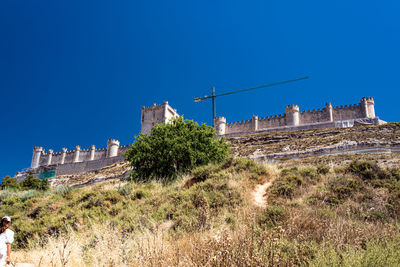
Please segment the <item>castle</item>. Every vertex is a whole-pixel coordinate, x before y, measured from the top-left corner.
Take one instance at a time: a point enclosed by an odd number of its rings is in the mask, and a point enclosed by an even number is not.
[[[226,123],[226,117],[217,117],[213,120],[218,135],[228,136],[267,131],[281,131],[296,130],[318,128],[341,127],[349,127],[362,124],[376,125],[385,123],[375,116],[374,99],[370,97],[363,97],[359,104],[334,107],[330,103],[326,103],[325,108],[309,111],[300,111],[299,105],[288,105],[285,110],[285,114],[266,117],[253,116],[252,119],[246,121]],[[119,140],[110,139],[107,143],[107,148],[102,148],[98,149],[93,145],[88,149],[82,149],[76,145],[75,150],[69,151],[64,147],[61,152],[54,152],[50,148],[46,154],[42,147],[34,147],[30,171],[32,171],[36,174],[52,171],[52,175],[73,174],[98,170],[104,167],[120,161],[124,161],[124,153],[128,150],[129,145],[120,146]],[[168,123],[172,118],[180,116],[175,109],[173,109],[166,100],[162,105],[158,105],[154,104],[150,107],[142,107],[141,118],[141,132],[145,134],[149,134],[152,128],[159,123]]]
[[[214,118],[214,123],[218,135],[231,136],[255,132],[272,131],[284,131],[308,129],[317,128],[350,127],[363,124],[376,125],[386,123],[375,116],[374,99],[371,97],[363,97],[359,104],[332,107],[331,103],[326,103],[324,108],[310,111],[300,111],[299,105],[288,105],[285,109],[285,114],[259,118],[253,115],[251,119],[244,121],[227,123],[225,117],[218,117]]]
[[[51,148],[47,152],[41,147],[34,147],[30,170],[36,175],[51,172],[51,176],[69,174],[74,174],[97,170],[110,165],[124,160],[124,153],[129,149],[129,145],[120,146],[120,141],[113,139],[108,139],[106,148],[97,148],[93,145],[88,149],[83,149],[79,146],[75,146],[75,149],[70,151],[63,147],[61,152],[54,152]],[[174,110],[166,101],[161,105],[154,104],[150,107],[142,107],[141,122],[141,133],[148,134],[155,125],[159,123],[167,123],[173,118],[179,116],[175,108]],[[26,173],[20,177],[25,177]]]

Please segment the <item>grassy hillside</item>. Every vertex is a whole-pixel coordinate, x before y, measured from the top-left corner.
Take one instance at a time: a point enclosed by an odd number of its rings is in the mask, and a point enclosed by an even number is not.
[[[16,232],[14,259],[49,266],[265,266],[291,266],[296,265],[319,266],[400,266],[400,208],[400,170],[394,163],[389,166],[363,161],[351,161],[331,167],[325,164],[291,165],[289,161],[275,165],[259,165],[250,160],[230,158],[221,164],[196,168],[192,174],[170,183],[159,181],[144,183],[128,183],[113,179],[97,185],[74,189],[64,186],[59,186],[48,192],[27,191],[23,192],[0,191],[1,214],[9,214],[14,218],[13,228]],[[270,181],[271,185],[265,192],[266,208],[254,206],[253,193],[257,185]]]

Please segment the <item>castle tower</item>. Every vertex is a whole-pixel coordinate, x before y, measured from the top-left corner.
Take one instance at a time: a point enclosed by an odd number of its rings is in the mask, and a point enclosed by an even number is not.
[[[75,148],[75,152],[73,161],[74,163],[79,162],[79,157],[81,148],[80,150],[80,146],[76,146]]]
[[[114,157],[118,156],[119,144],[121,143],[117,140],[113,139],[109,139],[107,143],[107,157]]]
[[[31,163],[31,168],[34,169],[39,167],[40,158],[42,153],[43,149],[42,147],[34,147],[33,150],[33,155]]]
[[[286,125],[291,126],[298,126],[300,123],[300,115],[299,106],[297,105],[287,105],[285,109],[286,117]]]
[[[91,161],[94,160],[95,152],[95,145],[92,145],[90,149],[90,159]]]
[[[366,118],[375,118],[374,100],[372,97],[363,97],[361,100],[361,109],[362,115]]]
[[[252,129],[255,131],[259,130],[258,129],[258,116],[256,115],[252,115],[252,121],[251,119],[252,125]]]
[[[215,117],[214,119],[214,123],[217,135],[224,135],[226,132],[226,118],[224,117]]]
[[[330,102],[328,103],[325,104],[328,120],[328,121],[333,122],[333,108]]]
[[[168,101],[165,101],[162,105],[158,105],[154,104],[150,107],[142,107],[141,122],[141,133],[148,134],[150,133],[152,128],[154,128],[155,125],[159,123],[165,123],[169,122],[172,118],[176,117],[180,116],[179,115],[176,110],[169,106]]]
[[[48,152],[47,165],[51,165],[52,159],[53,150],[51,149],[49,149]]]
[[[62,154],[60,164],[64,164],[65,163],[66,153],[67,152],[67,148],[62,148]]]

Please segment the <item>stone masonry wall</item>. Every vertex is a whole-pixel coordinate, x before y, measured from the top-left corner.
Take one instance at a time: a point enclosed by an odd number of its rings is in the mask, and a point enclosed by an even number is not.
[[[300,112],[297,105],[290,105],[286,107],[286,113],[274,116],[258,118],[256,115],[250,120],[227,123],[225,117],[221,117],[214,123],[219,124],[225,123],[225,127],[216,126],[220,129],[225,129],[224,135],[239,133],[246,133],[259,131],[269,129],[285,127],[295,127],[325,123],[368,118],[372,119],[375,118],[374,100],[370,97],[362,98],[359,104],[340,106],[333,108],[331,104],[327,103],[324,108],[315,110],[302,111]]]
[[[86,172],[98,170],[105,167],[124,160],[124,156],[120,154],[120,156],[109,158],[104,158],[96,160],[90,161],[85,161],[81,162],[73,163],[62,164],[55,167],[56,173],[56,175],[75,174],[85,173]]]

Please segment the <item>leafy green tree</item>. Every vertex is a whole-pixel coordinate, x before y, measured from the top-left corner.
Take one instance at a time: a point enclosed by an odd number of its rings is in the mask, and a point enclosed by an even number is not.
[[[130,175],[131,180],[145,180],[155,178],[161,178],[174,179],[179,175],[185,173],[198,166],[223,161],[229,154],[229,146],[224,137],[218,139],[214,128],[204,125],[199,125],[191,120],[185,120],[181,117],[173,119],[170,123],[156,125],[151,131],[149,135],[140,133],[126,154],[127,161],[130,161],[133,170]]]
[[[33,189],[45,191],[49,189],[50,187],[49,183],[47,179],[43,179],[35,178],[31,172],[26,179],[21,182],[21,186],[22,188],[27,190],[29,189]]]
[[[9,176],[5,176],[7,177],[3,178],[1,187],[2,189],[9,188],[19,189],[20,187],[19,183],[18,183],[16,178],[13,178]]]

